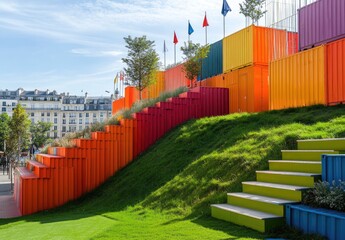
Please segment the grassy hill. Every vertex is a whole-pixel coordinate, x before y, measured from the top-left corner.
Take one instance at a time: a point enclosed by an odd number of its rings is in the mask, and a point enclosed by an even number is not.
[[[296,139],[339,137],[345,137],[345,106],[326,107],[322,106],[315,106],[306,108],[292,109],[254,114],[239,114],[195,120],[176,128],[139,157],[130,165],[118,173],[97,190],[78,200],[60,208],[21,218],[9,220],[0,220],[0,233],[2,239],[234,239],[261,239],[268,237],[254,231],[210,218],[210,203],[226,203],[226,192],[241,191],[241,181],[255,180],[255,170],[268,168],[268,159],[281,159],[280,149],[296,149]]]

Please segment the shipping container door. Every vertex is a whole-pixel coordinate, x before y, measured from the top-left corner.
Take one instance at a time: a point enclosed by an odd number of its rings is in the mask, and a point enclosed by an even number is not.
[[[248,95],[247,97],[248,87],[247,89],[248,83],[248,74],[246,73],[242,74],[240,74],[239,77],[239,112],[246,112],[248,111],[247,106],[247,101]]]

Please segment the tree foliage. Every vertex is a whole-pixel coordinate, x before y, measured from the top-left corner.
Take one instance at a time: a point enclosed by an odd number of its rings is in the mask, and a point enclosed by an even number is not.
[[[146,36],[131,38],[133,37],[129,36],[124,38],[128,51],[127,58],[122,58],[122,61],[128,66],[124,70],[129,81],[137,88],[140,93],[140,100],[141,98],[141,91],[155,82],[156,78],[156,71],[158,70],[159,64],[158,65],[159,58],[157,52],[153,49],[154,45],[154,41],[147,40]]]
[[[188,42],[188,45],[185,41],[184,46],[181,47],[181,51],[182,51],[184,56],[183,58],[184,62],[183,65],[183,69],[185,73],[186,78],[190,80],[190,85],[192,85],[192,82],[201,72],[202,59],[207,57],[209,50],[209,45],[203,46],[197,43],[197,44],[191,43],[193,42]]]
[[[48,142],[49,138],[47,135],[47,134],[52,126],[52,123],[50,122],[42,122],[40,121],[34,124],[31,124],[30,129],[31,137],[31,141],[35,146],[40,147],[44,145]]]
[[[18,104],[14,110],[13,113],[12,117],[9,123],[10,133],[9,132],[9,137],[7,139],[7,155],[14,160],[20,150],[27,148],[28,141],[29,137],[29,133],[30,121],[26,112],[24,108],[19,104]]]
[[[8,138],[10,129],[9,128],[10,117],[6,114],[8,113],[4,113],[0,114],[0,150],[3,151],[4,151],[4,141]]]
[[[253,24],[257,22],[266,12],[262,10],[263,5],[265,2],[265,0],[244,0],[244,2],[239,4],[240,6],[240,13],[247,17],[251,18]]]

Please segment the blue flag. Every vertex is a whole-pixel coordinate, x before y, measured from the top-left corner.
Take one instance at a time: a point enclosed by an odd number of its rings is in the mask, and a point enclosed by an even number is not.
[[[222,12],[221,10],[221,12],[224,17],[226,16],[229,11],[231,11],[231,9],[228,4],[226,0],[223,0]]]
[[[194,31],[194,30],[191,25],[189,21],[188,22],[188,34],[191,35]]]

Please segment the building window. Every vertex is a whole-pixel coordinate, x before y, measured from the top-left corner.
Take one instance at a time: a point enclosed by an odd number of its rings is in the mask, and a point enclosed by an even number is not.
[[[16,106],[16,103],[14,102],[12,102],[12,106]]]
[[[79,131],[83,130],[83,127],[81,126],[79,126]]]
[[[31,115],[33,118],[35,114],[32,112]]]
[[[83,123],[83,119],[79,119],[79,124],[82,124]]]
[[[47,122],[50,122],[50,118],[47,118]]]
[[[62,128],[62,132],[66,132],[66,126],[63,126]]]
[[[44,118],[41,118],[41,122],[44,122]]]
[[[2,110],[2,112],[6,112],[6,108],[3,107]]]
[[[54,112],[54,117],[57,117],[57,112]]]
[[[96,118],[97,117],[95,112],[94,114],[93,112],[93,118]]]
[[[67,117],[66,116],[65,112],[64,114],[63,112],[63,118]]]
[[[6,102],[2,102],[2,106],[6,106]]]
[[[62,123],[65,124],[66,124],[66,120],[64,118]]]
[[[45,115],[43,111],[41,114],[41,116],[44,116]]]
[[[82,113],[79,113],[79,118],[82,118]]]
[[[54,132],[54,138],[57,138],[58,137],[56,132]]]
[[[86,113],[86,117],[89,117],[89,113]]]
[[[54,118],[54,124],[57,124],[57,118]]]
[[[54,126],[54,130],[56,131],[57,130],[57,126]]]
[[[31,119],[32,124],[36,123],[35,122],[34,118],[31,118]]]
[[[50,117],[50,112],[47,112],[47,117]]]

